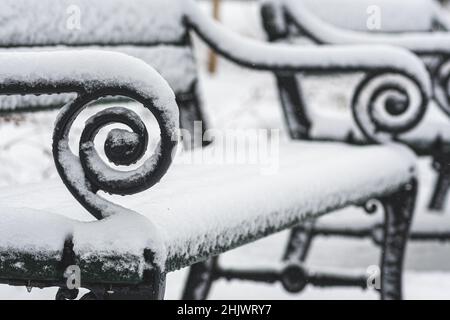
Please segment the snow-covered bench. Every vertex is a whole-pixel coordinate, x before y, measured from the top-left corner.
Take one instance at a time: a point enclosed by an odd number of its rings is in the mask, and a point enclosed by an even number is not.
[[[353,21],[356,16],[367,18],[362,9],[369,4],[364,1],[351,4],[352,0],[345,0],[332,4],[325,0],[318,1],[314,4],[304,0],[299,1],[283,0],[267,0],[262,7],[262,13],[265,28],[269,37],[273,41],[292,41],[302,35],[320,44],[385,44],[401,46],[410,50],[421,56],[427,64],[434,82],[434,99],[439,108],[433,107],[428,118],[420,128],[414,134],[400,138],[420,154],[434,156],[435,167],[439,174],[434,193],[430,203],[430,209],[442,210],[444,205],[450,182],[450,171],[447,164],[450,157],[447,143],[450,139],[450,132],[447,127],[448,117],[450,113],[448,82],[450,78],[448,57],[450,52],[450,34],[443,32],[405,32],[398,34],[380,33],[370,34],[355,26],[346,26],[350,29],[339,28],[329,22],[335,23],[329,16],[327,8],[332,12],[335,19],[343,18],[347,21]],[[380,1],[375,3],[382,8],[382,17],[387,25],[396,21],[400,23],[402,15],[414,23],[422,18],[417,12],[431,12],[427,16],[440,11],[434,1],[416,0],[407,3],[403,1],[392,2]],[[346,119],[339,119],[335,119],[340,123],[340,129],[332,131],[320,125],[320,119],[314,124],[309,124],[307,118],[301,120],[310,126],[304,129],[309,132],[303,134],[314,139],[334,139],[341,140],[351,136],[371,140],[366,131],[359,123],[353,124]],[[279,86],[284,95],[296,96],[300,94],[297,88],[293,86],[294,79],[279,79]],[[284,107],[288,110],[292,109],[288,101],[284,100]],[[305,118],[308,111],[299,110]],[[402,28],[400,26],[389,28],[398,31]],[[405,24],[403,31],[407,31],[411,29]],[[323,2],[322,11],[316,7]],[[340,9],[336,9],[336,3],[340,4]],[[394,14],[394,10],[398,10],[398,15]],[[441,21],[447,15],[442,14]],[[337,22],[337,26],[344,25]],[[417,11],[415,15],[412,11]]]
[[[295,41],[300,35],[320,44],[384,44],[401,46],[412,51],[421,56],[429,69],[434,82],[434,100],[427,117],[421,126],[414,132],[408,135],[399,136],[399,140],[406,143],[421,155],[431,155],[434,159],[434,167],[439,174],[429,207],[434,210],[443,210],[450,184],[450,170],[447,165],[450,154],[448,144],[450,140],[450,131],[448,127],[448,117],[450,113],[449,102],[450,93],[448,83],[450,78],[448,57],[450,52],[450,34],[443,32],[423,32],[419,33],[405,32],[401,34],[379,33],[372,34],[361,30],[355,26],[347,26],[353,30],[340,28],[330,24],[325,16],[328,10],[311,11],[317,6],[303,0],[299,1],[283,0],[267,0],[262,7],[262,14],[265,28],[269,37],[273,41]],[[358,120],[354,123],[346,117],[332,115],[338,124],[336,128],[331,129],[326,124],[328,119],[308,119],[308,112],[303,105],[300,90],[297,84],[301,79],[285,78],[278,77],[278,84],[282,95],[296,98],[300,103],[295,102],[303,107],[295,108],[302,117],[300,125],[302,137],[307,138],[333,140],[344,140],[350,137],[358,142],[374,140]],[[377,4],[389,13],[401,5],[405,6],[405,10],[399,10],[399,15],[389,14],[383,15],[389,25],[391,20],[402,21],[399,17],[403,15],[412,21],[416,21],[417,14],[413,20],[406,14],[413,9],[426,12],[427,7],[432,13],[437,11],[435,2],[416,0],[407,5],[401,1],[388,3],[381,1]],[[329,3],[329,7],[335,17],[339,16],[349,21],[353,21],[349,17],[365,15],[362,9],[366,2],[358,2],[355,7],[349,4],[354,0],[345,0],[337,3],[341,5],[342,15],[336,14],[339,10],[331,10],[336,7]],[[291,112],[294,107],[288,99],[282,100],[286,112]],[[327,0],[322,0],[317,3],[324,3],[324,7],[328,4]],[[405,24],[405,31],[411,29]],[[293,127],[293,131],[299,131]],[[344,9],[349,7],[354,9]]]
[[[398,134],[398,139],[406,143],[420,154],[436,155],[436,161],[440,164],[445,163],[449,157],[446,143],[450,138],[450,132],[447,128],[448,116],[450,114],[448,82],[450,78],[448,56],[450,52],[450,35],[446,32],[405,32],[409,31],[428,31],[422,27],[412,28],[416,22],[421,25],[418,13],[422,12],[428,17],[430,28],[433,24],[432,13],[437,11],[435,2],[430,0],[396,1],[379,0],[374,2],[366,1],[343,0],[337,1],[319,0],[315,2],[307,0],[265,0],[261,8],[264,26],[270,40],[291,43],[305,37],[318,44],[327,45],[351,45],[360,44],[400,46],[412,51],[423,59],[429,69],[434,85],[434,102],[428,117],[416,132],[408,135]],[[292,133],[306,137],[331,140],[341,140],[349,137],[360,142],[376,140],[373,135],[360,120],[355,123],[339,123],[340,130],[332,130],[309,121],[307,110],[297,110],[302,116],[300,128],[292,128]],[[361,19],[367,21],[368,17],[363,9],[371,5],[380,6],[387,31],[399,31],[403,23],[404,27],[402,34],[388,32],[364,32]],[[279,82],[282,95],[302,100],[297,84],[301,79],[280,79]],[[441,209],[446,195],[438,192],[429,206],[435,209]],[[288,100],[282,99],[287,112],[293,112]],[[344,19],[349,29],[341,28],[345,25]],[[410,24],[401,22],[408,19]],[[303,108],[303,103],[296,103]]]
[[[412,51],[422,57],[429,69],[434,81],[434,100],[421,124],[407,134],[397,134],[397,141],[407,144],[420,155],[433,156],[433,167],[439,175],[429,205],[430,209],[443,211],[450,184],[449,150],[450,136],[448,100],[448,58],[450,51],[450,34],[442,32],[431,32],[436,25],[441,29],[446,29],[446,16],[434,1],[422,0],[405,1],[323,0],[265,0],[261,11],[265,29],[270,40],[277,43],[304,44],[301,40],[306,38],[318,44],[327,45],[382,44],[399,45]],[[283,107],[287,114],[297,113],[298,119],[290,123],[291,135],[305,139],[319,140],[345,141],[359,144],[373,141],[376,136],[367,130],[367,124],[359,120],[346,105],[339,110],[329,110],[319,113],[311,109],[305,77],[290,77],[276,75]],[[292,239],[302,239],[297,243],[303,243],[303,259],[305,259],[312,237],[319,235],[364,238],[371,238],[377,243],[379,239],[380,216],[362,217],[356,213],[352,215],[347,215],[345,221],[336,215],[316,221],[313,226],[309,225],[301,226],[292,232]],[[447,215],[435,215],[420,211],[412,225],[411,239],[419,240],[450,241],[450,226]],[[374,30],[369,34],[367,23],[369,17],[367,9],[374,5],[380,6],[381,30]],[[331,90],[342,90],[355,80],[348,81],[341,86],[335,82],[321,84]],[[358,90],[362,83],[369,80],[363,77],[356,81]],[[351,100],[351,95],[340,94],[339,98],[343,96]]]
[[[31,209],[5,210],[5,235],[10,232],[4,243],[5,252],[14,252],[2,267],[4,282],[42,286],[61,284],[63,267],[56,260],[75,262],[88,272],[84,284],[101,298],[106,287],[112,286],[117,298],[127,290],[119,284],[142,283],[155,276],[148,288],[161,284],[157,279],[169,272],[302,222],[305,217],[316,216],[351,205],[363,206],[370,199],[378,197],[385,206],[387,216],[382,265],[383,271],[382,298],[400,298],[401,262],[415,188],[414,158],[399,145],[356,147],[338,144],[291,142],[281,148],[279,174],[263,178],[246,166],[235,166],[226,170],[220,167],[204,168],[173,166],[163,181],[147,193],[141,193],[135,200],[121,199],[124,207],[131,208],[149,220],[135,214],[122,215],[122,210],[95,195],[98,190],[121,194],[140,192],[157,180],[168,166],[169,161],[161,161],[161,169],[141,180],[139,175],[116,176],[92,156],[91,139],[96,133],[96,123],[131,121],[130,127],[139,131],[142,126],[135,123],[136,117],[116,109],[107,111],[87,123],[79,160],[67,152],[65,135],[80,104],[88,103],[92,93],[75,90],[81,95],[74,103],[64,108],[56,126],[54,151],[58,170],[77,200],[96,218],[109,217],[99,222],[80,223],[64,218],[48,218],[38,230],[48,229],[57,219],[65,231],[59,233],[59,245],[48,252],[40,250],[56,239],[42,237],[43,244],[36,247],[31,243],[40,231],[32,232],[38,222],[34,219],[28,224],[16,219],[16,214],[26,220],[35,213]],[[196,32],[203,40],[225,57],[248,68],[285,74],[317,70],[349,73],[362,71],[376,83],[375,93],[389,94],[391,90],[399,88],[406,97],[401,120],[383,113],[376,121],[383,124],[382,141],[390,142],[395,133],[408,131],[421,122],[431,91],[431,84],[426,69],[418,58],[404,50],[388,47],[302,48],[298,49],[267,44],[243,38],[227,30],[202,13],[193,0],[131,2],[139,7],[139,12],[159,12],[154,17],[162,30],[182,29],[182,33]],[[84,78],[91,73],[82,65],[93,66],[93,75],[100,79],[91,83],[101,87],[106,75],[131,87],[135,80],[139,86],[156,80],[149,67],[141,63],[137,75],[133,75],[133,69],[124,62],[133,79],[123,76],[120,60],[112,62],[104,57],[95,62],[85,61],[81,53],[75,58],[69,54],[64,62],[47,53],[33,56],[40,63],[36,65],[18,55],[17,61],[5,59],[6,68],[1,69],[9,79],[19,78],[11,88],[11,80],[7,81],[7,94],[60,92],[73,91],[72,87],[53,85],[51,73],[59,74],[69,66],[73,68],[66,76]],[[52,212],[83,221],[93,219],[61,188],[61,183],[56,181],[33,186],[23,186],[0,191],[1,203],[10,206],[43,210],[45,216]],[[195,265],[185,294],[189,297],[204,297],[212,279],[204,274],[209,263]],[[299,264],[290,264],[278,278],[291,291],[299,291],[311,277]],[[372,83],[366,83],[355,94],[355,116],[364,118],[370,115]],[[131,153],[125,164],[131,164],[141,152],[141,145],[133,145]],[[119,85],[103,94],[130,96]],[[162,122],[176,117],[174,113],[167,117],[168,108],[161,117],[156,107],[156,117]],[[175,79],[192,76],[181,69],[173,68]],[[51,190],[51,201],[41,201],[44,190]],[[117,133],[112,133],[108,145],[121,140]],[[32,69],[37,66],[43,67],[40,81],[34,81],[39,72]],[[105,150],[113,162],[118,163],[113,150]],[[52,13],[57,22],[65,10]],[[164,99],[152,96],[157,107]],[[136,143],[137,138],[133,136],[122,140]],[[19,74],[14,73],[16,63],[22,66]],[[45,261],[52,255],[56,257],[49,266]],[[59,8],[58,1],[44,3]],[[103,4],[115,7],[118,2],[110,1]],[[26,86],[28,80],[38,86]],[[45,262],[36,268],[36,260]],[[24,72],[30,67],[32,77]],[[105,7],[106,12],[117,12]],[[202,196],[206,191],[213,196]],[[70,294],[62,289],[61,295]]]
[[[122,54],[102,51],[66,51],[58,52],[0,54],[0,94],[27,94],[76,93],[76,98],[61,109],[55,124],[53,139],[54,160],[62,181],[49,181],[38,184],[4,188],[0,192],[0,283],[41,287],[60,286],[57,298],[75,298],[79,290],[65,288],[67,269],[77,265],[81,270],[81,286],[92,290],[84,298],[163,298],[165,274],[302,222],[307,217],[322,215],[352,204],[363,205],[371,199],[379,199],[386,208],[386,229],[382,262],[382,297],[400,299],[403,256],[415,199],[415,157],[407,149],[397,145],[363,147],[359,148],[335,144],[313,144],[301,142],[288,142],[280,146],[280,170],[273,176],[263,176],[255,166],[233,165],[229,167],[174,164],[170,167],[178,139],[178,109],[173,92],[163,78],[144,62]],[[135,100],[153,113],[160,127],[160,142],[152,154],[137,168],[127,171],[119,171],[104,163],[95,149],[94,141],[100,129],[114,123],[126,124],[132,131],[117,129],[110,131],[105,143],[105,153],[110,162],[127,166],[133,164],[146,153],[148,138],[145,125],[136,113],[121,107],[105,107],[87,120],[80,138],[78,156],[69,147],[73,122],[88,104],[102,97],[120,95]],[[281,277],[287,287],[298,282],[290,267]],[[141,195],[122,199],[101,195],[99,190],[115,195]],[[366,171],[369,166],[376,174]]]

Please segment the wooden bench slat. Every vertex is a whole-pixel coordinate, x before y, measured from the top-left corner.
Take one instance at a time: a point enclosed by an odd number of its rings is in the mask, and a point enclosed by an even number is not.
[[[389,0],[341,0],[337,1],[331,0],[298,0],[304,2],[312,12],[325,21],[329,22],[337,26],[354,30],[363,31],[371,31],[367,26],[369,18],[374,16],[373,6],[379,8],[381,16],[381,20],[380,29],[372,31],[381,32],[428,31],[432,29],[435,21],[435,12],[432,3],[435,0],[397,0],[393,1]],[[266,2],[271,1],[280,1],[278,0],[266,0]]]
[[[183,25],[183,15],[182,6],[177,6],[171,3],[170,8],[166,0],[128,0],[125,7],[121,0],[96,0],[94,6],[92,1],[86,0],[43,0],[38,3],[32,0],[4,0],[2,4],[2,10],[0,16],[0,46],[40,46],[60,44],[103,44],[107,45],[118,44],[145,44],[168,43],[181,43],[186,35],[186,31]]]
[[[172,271],[297,224],[309,215],[315,216],[352,204],[361,204],[371,198],[387,194],[408,183],[414,176],[414,158],[410,152],[399,146],[380,146],[356,148],[337,144],[292,142],[281,146],[279,157],[279,170],[269,177],[262,175],[258,166],[244,165],[191,165],[175,164],[161,182],[148,191],[133,197],[113,197],[115,201],[145,216],[114,216],[98,222],[92,222],[79,226],[74,221],[76,227],[73,233],[74,252],[82,259],[89,270],[89,260],[104,257],[106,262],[113,256],[125,257],[129,254],[135,257],[141,256],[138,264],[129,267],[140,272],[145,268],[154,265],[166,271]],[[0,190],[0,203],[34,208],[63,215],[72,219],[93,220],[73,199],[59,180],[22,188]],[[147,248],[154,253],[154,261],[143,261],[143,251]],[[2,231],[3,236],[6,232],[21,233],[19,221],[17,227]],[[52,198],[48,201],[38,201],[43,195],[43,189]],[[0,215],[14,214],[2,208]],[[43,215],[42,224],[47,223]]]

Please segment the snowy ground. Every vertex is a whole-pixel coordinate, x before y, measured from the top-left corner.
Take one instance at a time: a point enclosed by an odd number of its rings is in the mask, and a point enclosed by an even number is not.
[[[207,107],[207,112],[213,126],[219,128],[283,128],[282,116],[272,75],[244,70],[220,60],[217,75],[211,76],[204,71],[206,51],[199,45],[199,64],[201,68],[201,85]],[[45,179],[56,176],[51,157],[50,142],[55,112],[42,114],[30,115],[0,121],[0,185],[7,185]],[[405,278],[405,296],[410,299],[445,299],[450,297],[450,244],[434,243],[411,243],[407,255],[407,270]],[[331,269],[343,269],[347,272],[365,272],[368,266],[378,263],[378,251],[370,241],[355,241],[332,238],[316,240],[307,266]],[[290,295],[284,292],[280,285],[266,285],[249,283],[220,281],[213,287],[211,299],[376,299],[377,295],[371,291],[364,292],[359,289],[323,289],[307,288],[301,295]],[[277,265],[285,246],[287,233],[284,232],[226,254],[222,261],[225,266],[248,267]],[[238,8],[238,3],[225,6],[222,18],[231,27],[248,36],[262,38],[257,9],[254,5]],[[34,289],[30,294],[23,288],[0,286],[0,299],[45,299],[54,297],[55,289]],[[422,186],[418,212],[422,212],[434,177],[429,168],[429,159],[422,159],[420,168]],[[187,270],[182,270],[168,276],[166,299],[179,299]]]

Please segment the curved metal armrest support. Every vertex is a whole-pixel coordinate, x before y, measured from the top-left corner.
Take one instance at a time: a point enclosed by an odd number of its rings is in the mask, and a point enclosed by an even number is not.
[[[268,43],[241,36],[229,30],[202,12],[196,3],[191,0],[187,0],[186,7],[185,23],[199,35],[209,46],[228,59],[236,63],[249,68],[260,70],[276,72],[328,71],[332,70],[343,72],[392,70],[406,74],[416,79],[425,90],[429,90],[431,87],[426,69],[420,59],[405,50],[384,45],[376,46],[333,46],[318,48],[297,48],[285,45]]]
[[[178,110],[173,92],[161,76],[147,64],[139,60],[122,54],[103,51],[63,51],[65,52],[9,53],[0,54],[0,94],[7,95],[53,94],[70,92],[78,94],[76,99],[63,107],[56,121],[53,138],[53,151],[56,167],[63,181],[75,198],[98,220],[125,210],[96,194],[100,190],[113,194],[125,195],[140,192],[149,188],[159,181],[169,168],[177,144],[178,124]],[[136,113],[121,107],[108,108],[92,116],[86,123],[80,140],[78,157],[69,149],[69,135],[73,123],[83,109],[96,100],[113,95],[126,97],[141,103],[155,116],[160,128],[160,143],[155,153],[137,169],[130,171],[118,171],[105,164],[95,149],[94,140],[100,129],[115,122],[128,126],[131,130],[114,129],[109,132],[104,146],[106,155],[109,161],[117,165],[128,166],[137,162],[146,152],[148,141],[148,133],[145,125]]]
[[[243,37],[232,32],[201,12],[195,3],[191,0],[187,0],[185,22],[192,29],[211,47],[226,58],[240,65],[253,69],[274,72],[280,74],[292,74],[304,72],[324,73],[337,72],[341,73],[356,72],[364,72],[368,78],[356,89],[352,105],[357,121],[368,139],[374,142],[381,142],[394,139],[399,134],[409,130],[416,126],[422,118],[431,95],[432,88],[429,75],[423,63],[418,57],[403,49],[387,46],[343,46],[297,47],[263,42]],[[371,126],[367,120],[376,124]]]

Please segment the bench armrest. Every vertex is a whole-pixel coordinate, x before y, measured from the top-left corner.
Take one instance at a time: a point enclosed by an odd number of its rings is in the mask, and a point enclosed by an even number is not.
[[[212,48],[226,58],[240,65],[257,70],[274,72],[280,74],[292,74],[304,72],[324,73],[337,72],[341,73],[356,72],[363,72],[368,75],[355,92],[352,105],[357,122],[368,139],[374,142],[384,142],[391,139],[400,133],[410,130],[418,124],[424,115],[429,99],[432,95],[432,89],[430,77],[423,63],[418,57],[403,49],[390,46],[349,46],[295,47],[286,45],[266,43],[240,36],[230,31],[201,12],[196,4],[191,0],[187,0],[185,22]],[[382,110],[386,105],[379,107],[380,103],[385,104],[393,99],[398,101],[399,96],[407,104],[401,107],[402,117],[391,117],[388,112]]]
[[[57,169],[64,183],[76,199],[98,220],[126,210],[96,195],[99,190],[112,194],[124,195],[137,193],[149,188],[159,181],[169,168],[177,144],[179,115],[174,93],[166,82],[152,67],[140,60],[123,54],[103,51],[86,51],[73,51],[13,53],[0,53],[0,95],[15,95],[76,93],[77,97],[62,108],[56,121],[53,137],[53,154]],[[148,136],[146,126],[135,112],[121,107],[107,108],[95,114],[87,120],[80,140],[78,157],[69,149],[69,135],[73,123],[83,109],[91,103],[108,96],[119,96],[131,99],[140,103],[154,115],[160,127],[160,142],[157,149],[139,168],[131,171],[118,171],[105,164],[95,149],[94,140],[101,128],[114,123],[122,123],[132,130],[111,129],[105,142],[105,153],[109,161],[121,166],[129,166],[140,160],[147,150]]]

